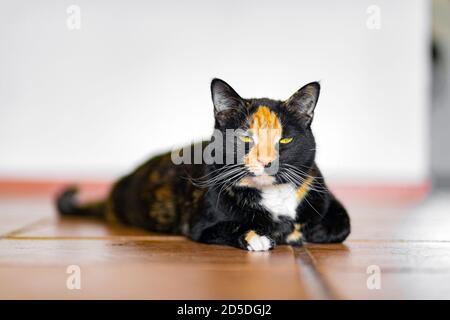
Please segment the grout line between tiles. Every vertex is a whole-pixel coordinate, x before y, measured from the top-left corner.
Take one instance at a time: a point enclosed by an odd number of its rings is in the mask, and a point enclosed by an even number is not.
[[[10,232],[8,232],[2,235],[0,235],[0,239],[6,239],[10,237],[14,237],[17,234],[19,234],[27,231],[35,227],[48,222],[50,221],[50,218],[42,218],[25,225],[26,226],[20,227]]]
[[[305,246],[300,247],[293,247],[294,255],[296,262],[298,271],[306,286],[307,294],[313,299],[333,299],[336,297],[332,293],[329,287],[323,279],[321,275],[317,270],[316,263],[315,259]]]
[[[172,236],[174,237],[166,236],[102,236],[104,237],[96,236],[82,236],[78,237],[74,236],[9,236],[7,237],[3,237],[3,239],[12,240],[73,240],[79,240],[83,241],[90,240],[109,241],[113,240],[120,241],[183,241],[187,239],[183,237]]]

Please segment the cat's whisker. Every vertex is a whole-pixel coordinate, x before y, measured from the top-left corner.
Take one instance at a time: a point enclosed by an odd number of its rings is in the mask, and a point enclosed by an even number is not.
[[[301,185],[307,181],[306,179],[295,174],[295,172],[288,170],[290,169],[285,168],[285,173],[292,179],[290,180],[295,182],[293,183],[297,186]],[[314,185],[315,183],[308,185],[309,190],[315,191],[315,192],[319,193],[319,194],[328,192],[328,190],[321,186],[316,186]]]
[[[292,184],[296,187],[298,187],[297,183],[293,181],[292,180],[288,175],[284,173],[280,173],[280,175],[282,175],[286,181]]]
[[[307,199],[307,197],[304,197],[303,200],[305,200],[312,209],[322,218],[323,218],[323,214],[322,216],[314,207]]]
[[[221,172],[215,176],[209,179],[206,180],[208,181],[217,181],[222,179],[237,171],[242,170],[239,168],[234,168],[223,172]]]
[[[242,167],[238,167],[238,168],[233,169],[227,172],[222,174],[215,179],[215,181],[218,181],[226,179],[230,176],[236,173],[236,172],[240,172],[242,169]]]
[[[293,171],[304,178],[308,178],[310,175],[309,173],[304,171],[297,167],[290,164],[283,164],[287,167],[292,171]],[[322,180],[324,179],[320,177],[316,177],[316,180]],[[308,170],[309,172],[309,169]]]
[[[320,180],[324,181],[323,180],[323,178],[319,177],[314,177],[314,181],[317,189],[320,190],[328,191],[328,189]],[[296,168],[290,168],[290,172],[294,175],[297,176],[303,180],[304,179],[310,177],[310,175],[306,175],[306,177],[302,176],[298,171],[298,168],[296,171]]]
[[[236,182],[236,180],[240,179],[242,177],[247,173],[245,169],[244,170],[236,174],[223,183],[218,193],[216,204],[216,210],[219,203],[220,196],[223,190],[227,188]]]
[[[301,176],[298,175],[294,172],[288,168],[284,168],[284,172],[290,177],[300,184],[304,183],[307,180]]]
[[[242,169],[241,165],[240,167],[233,168],[223,172],[220,172],[217,176],[210,178],[212,179],[207,179],[204,181],[201,180],[192,182],[197,186],[202,187],[206,187],[211,186],[225,179],[231,175],[242,170]]]
[[[209,183],[212,184],[217,184],[222,183],[226,181],[236,174],[237,173],[239,173],[244,169],[240,168],[236,168],[234,169],[222,174],[221,175],[209,180]]]
[[[203,176],[197,177],[198,178],[193,178],[191,179],[199,180],[204,179],[214,174],[219,173],[223,171],[225,171],[232,168],[239,166],[239,164],[227,164],[222,167],[211,171]]]
[[[207,185],[209,180],[220,175],[222,173],[227,172],[225,171],[232,169],[231,168],[223,167],[221,168],[220,168],[213,170],[207,174],[203,176],[195,178],[190,176],[186,177],[180,177],[183,178],[188,179],[193,185],[198,186],[203,185]]]
[[[283,164],[287,167],[288,167],[293,170],[298,172],[298,173],[303,175],[308,176],[308,173],[304,171],[297,167],[287,163],[285,164]],[[304,167],[306,167],[305,165]],[[309,168],[308,169],[309,171]]]

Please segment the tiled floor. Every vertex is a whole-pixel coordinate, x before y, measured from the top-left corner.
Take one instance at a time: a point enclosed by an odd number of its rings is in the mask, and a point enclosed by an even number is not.
[[[343,245],[306,245],[298,250],[283,245],[270,252],[256,253],[226,247],[205,245],[191,242],[182,237],[151,234],[144,231],[117,226],[109,226],[90,219],[58,219],[48,192],[11,192],[0,189],[0,298],[44,298],[78,299],[82,298],[187,299],[211,299],[226,298],[239,299],[378,298],[450,298],[450,219],[448,194],[442,194],[424,202],[418,197],[399,192],[379,192],[365,196],[363,192],[355,194],[341,190],[341,196],[349,209],[353,222],[353,234]],[[68,290],[66,284],[69,275],[66,271],[69,265],[78,265],[81,271],[81,290]],[[367,283],[374,277],[367,273],[368,268],[379,268],[381,288],[369,290]]]

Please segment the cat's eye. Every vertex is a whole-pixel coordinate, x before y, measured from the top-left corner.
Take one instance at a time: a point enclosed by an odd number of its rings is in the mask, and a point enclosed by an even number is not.
[[[249,143],[253,141],[251,137],[242,135],[238,137],[240,138],[239,139],[244,142],[247,143]]]
[[[286,138],[283,138],[278,141],[282,144],[287,144],[291,142],[292,142],[293,138],[294,137],[290,137]]]

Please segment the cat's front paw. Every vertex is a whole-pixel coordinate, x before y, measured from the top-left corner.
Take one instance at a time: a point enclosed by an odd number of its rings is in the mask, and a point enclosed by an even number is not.
[[[254,230],[249,230],[243,237],[243,247],[249,251],[266,251],[272,249],[275,245],[274,241],[269,237],[267,236],[257,234]]]

